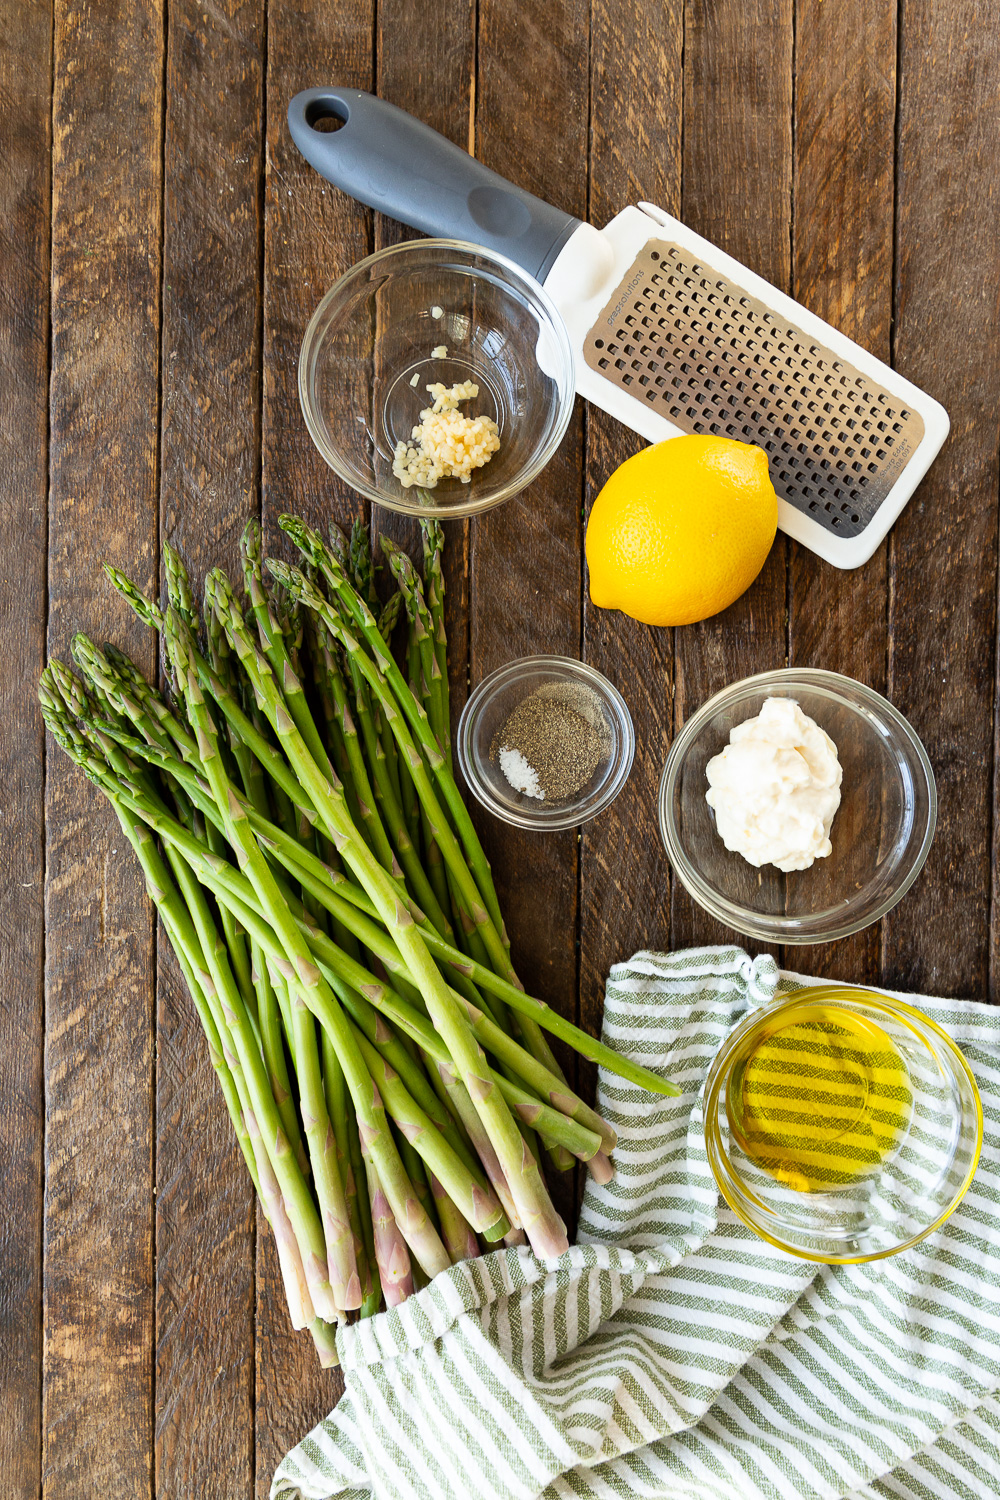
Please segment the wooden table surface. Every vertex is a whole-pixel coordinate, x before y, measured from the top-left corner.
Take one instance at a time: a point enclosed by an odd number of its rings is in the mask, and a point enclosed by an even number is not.
[[[657,781],[673,730],[713,691],[751,672],[791,662],[839,669],[887,693],[924,738],[937,774],[941,820],[926,871],[901,906],[877,927],[828,949],[794,953],[798,969],[963,996],[997,994],[1000,923],[994,900],[999,368],[997,291],[1000,31],[987,0],[476,0],[416,5],[407,0],[102,0],[2,0],[0,28],[0,442],[3,446],[0,774],[5,803],[0,1011],[0,1467],[5,1495],[63,1500],[265,1496],[276,1461],[335,1401],[342,1387],[286,1325],[270,1235],[261,1226],[192,1009],[108,808],[43,735],[34,690],[47,651],[65,655],[76,628],[120,643],[153,670],[153,643],[100,575],[106,557],[153,590],[161,579],[160,538],[177,543],[196,572],[234,556],[245,519],[259,513],[273,544],[280,510],[343,521],[361,509],[314,452],[298,408],[295,359],[310,312],[339,273],[401,232],[340,195],[308,170],[288,139],[284,110],[296,90],[323,82],[378,90],[539,195],[601,226],[627,202],[656,201],[898,368],[948,407],[953,435],[886,543],[861,571],[841,574],[781,537],[751,592],[720,618],[677,631],[649,629],[589,606],[582,563],[583,520],[593,495],[638,442],[604,414],[578,406],[560,453],[524,499],[447,532],[454,697],[504,660],[535,650],[584,656],[622,688],[635,716],[639,749],[629,786],[609,812],[582,832],[530,837],[482,820],[521,970],[530,987],[596,1029],[607,966],[641,946],[674,947],[726,938],[673,883],[654,821]],[[412,542],[410,526],[381,513],[375,524]],[[572,1214],[574,1184],[562,1182],[560,1206]]]

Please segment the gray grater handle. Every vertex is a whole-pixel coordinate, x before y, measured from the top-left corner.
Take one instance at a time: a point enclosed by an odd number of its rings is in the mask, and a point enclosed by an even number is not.
[[[320,175],[358,200],[425,233],[467,241],[508,257],[538,280],[543,282],[560,249],[581,221],[503,179],[428,126],[392,104],[359,90],[330,87],[305,90],[294,97],[287,112],[290,131],[301,154]],[[324,120],[343,122],[333,130],[317,128]]]

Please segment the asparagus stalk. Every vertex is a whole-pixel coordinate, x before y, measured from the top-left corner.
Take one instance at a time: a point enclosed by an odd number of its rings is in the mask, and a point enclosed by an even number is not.
[[[469,912],[480,932],[493,966],[516,984],[517,979],[509,960],[509,949],[489,866],[451,772],[450,763],[443,758],[424,707],[409,690],[380,637],[375,622],[363,600],[353,591],[317,536],[295,518],[284,516],[279,522],[323,574],[347,614],[358,624],[380,671],[384,675],[419,742],[442,793],[476,878],[467,884],[465,863],[455,858],[451,828],[435,822],[435,804],[422,784],[423,766],[416,767],[401,737],[397,721],[386,715],[404,753],[426,817],[449,869],[449,882],[458,886],[460,912]],[[526,1044],[542,1062],[565,1080],[555,1056],[533,1019],[529,1018],[520,1024]],[[428,670],[427,634],[416,598],[418,590],[415,582],[410,588],[419,649]],[[430,669],[433,681],[428,686],[433,705],[437,700],[433,682],[441,683],[441,674],[430,642]],[[406,554],[390,553],[400,580],[406,573]],[[553,1152],[557,1166],[564,1169],[569,1163],[565,1153],[557,1146]],[[438,731],[447,740],[449,730],[438,709]],[[486,912],[479,907],[476,881],[486,903]],[[363,666],[364,659],[359,652],[351,656]]]
[[[169,542],[164,541],[162,547],[162,556],[168,596],[171,605],[192,631],[197,628],[197,613],[186,567],[181,556]]]
[[[368,608],[349,585],[342,569],[324,546],[320,538],[298,518],[282,514],[278,523],[317,569],[363,636],[375,662],[398,703],[444,794],[449,813],[459,834],[472,870],[497,930],[501,932],[503,925],[488,862],[456,784],[435,743],[425,711],[408,686],[378,632],[377,625]]]
[[[253,983],[257,997],[258,1013],[264,1059],[268,1070],[273,1094],[285,1129],[303,1173],[308,1174],[309,1165],[292,1096],[292,1087],[286,1064],[279,1004],[264,955],[258,943],[251,945]]]
[[[681,1093],[677,1086],[591,1036],[537,998],[478,963],[425,926],[420,931],[428,948],[449,971],[466,977],[483,990],[496,995],[512,1009],[534,1020],[583,1056],[641,1088],[663,1096],[674,1097]],[[308,884],[313,893],[325,892],[323,900],[332,902],[328,909],[346,922],[362,941],[385,942],[387,929],[381,927],[377,906],[365,892],[341,872],[333,869],[274,824],[248,807],[248,819],[264,846],[295,878]],[[190,767],[182,765],[110,726],[107,731],[128,748],[177,777],[184,789],[197,798],[199,778]],[[399,963],[399,951],[394,944],[384,952]],[[422,915],[410,904],[411,915]]]
[[[391,596],[382,607],[378,616],[378,630],[388,646],[392,634],[398,622],[402,610],[403,600],[401,595],[397,592]]]
[[[434,1200],[443,1239],[453,1263],[480,1256],[479,1244],[475,1233],[432,1172],[429,1177],[430,1188]]]
[[[503,936],[480,901],[480,894],[445,815],[430,784],[423,758],[396,710],[379,668],[361,649],[353,634],[301,571],[269,559],[270,570],[296,598],[321,615],[328,627],[343,644],[353,668],[368,682],[379,701],[416,787],[430,832],[438,844],[448,868],[448,881],[454,885],[459,912],[468,915],[474,925],[477,943],[481,939],[493,967],[517,983]],[[555,1057],[532,1018],[521,1023],[526,1042],[536,1056],[565,1081]],[[570,1157],[559,1146],[553,1148],[557,1166],[566,1168]],[[452,776],[438,776],[438,784],[446,790],[449,782],[456,793]],[[432,752],[440,765],[442,759],[431,734]],[[405,555],[389,551],[394,564]]]
[[[447,753],[450,737],[450,727],[446,721],[447,707],[440,661],[435,649],[434,633],[435,626],[425,599],[421,582],[407,553],[384,534],[380,540],[399,590],[405,602],[421,667],[421,673],[426,693],[425,706],[432,733],[442,753]]]
[[[265,586],[260,527],[249,526],[242,545],[249,614],[245,618],[223,573],[208,576],[201,648],[190,582],[178,553],[164,549],[168,605],[164,612],[111,567],[111,581],[164,640],[171,668],[169,696],[151,686],[123,653],[80,636],[73,646],[90,688],[53,662],[39,687],[45,716],[58,741],[108,797],[134,849],[206,1031],[210,1054],[242,1151],[274,1231],[293,1322],[310,1329],[322,1363],[336,1363],[335,1321],[351,1309],[370,1316],[454,1261],[479,1253],[479,1239],[530,1242],[540,1255],[559,1254],[567,1239],[540,1177],[534,1131],[559,1166],[576,1155],[603,1181],[615,1133],[567,1085],[545,1037],[550,1032],[641,1086],[669,1095],[677,1091],[630,1059],[622,1059],[524,992],[513,969],[491,874],[452,776],[440,526],[422,525],[422,575],[392,543],[382,543],[398,588],[382,609],[366,530],[357,522],[349,542],[333,527],[329,548],[301,521],[282,522],[307,558],[305,573],[269,562],[275,583]],[[387,647],[404,603],[410,623],[408,684]]]
[[[353,1027],[354,1032],[369,1072],[385,1103],[389,1113],[409,1143],[437,1176],[448,1181],[450,1194],[469,1224],[478,1231],[484,1231],[497,1221],[496,1202],[492,1194],[484,1192],[473,1174],[469,1172],[429,1117],[408,1092],[400,1078],[358,1027]]]
[[[335,1317],[335,1306],[325,1266],[325,1248],[318,1218],[284,1132],[256,1047],[245,1008],[206,903],[195,880],[183,886],[184,903],[178,903],[170,924],[184,948],[209,1017],[209,1042],[219,1047],[240,1094],[240,1112],[251,1142],[259,1190],[276,1238],[291,1316],[305,1325],[319,1308],[322,1316]],[[124,799],[117,798],[115,785],[88,746],[70,735],[65,724],[58,721],[48,690],[49,679],[43,678],[40,694],[47,722],[65,750],[108,795],[128,836],[130,824]],[[151,876],[154,889],[169,894],[169,884],[159,868]],[[152,850],[136,835],[137,852],[149,860]]]
[[[445,753],[450,768],[452,763],[451,752],[449,681],[444,606],[445,589],[442,562],[444,535],[441,523],[436,520],[421,519],[424,577],[424,592],[430,611],[433,624],[434,649],[441,675],[441,687],[446,735]]]
[[[360,1314],[362,1318],[373,1316],[379,1309],[382,1299],[382,1291],[380,1273],[376,1258],[371,1205],[367,1189],[368,1175],[362,1154],[356,1117],[348,1099],[347,1108],[348,1153],[353,1178],[358,1188],[357,1199],[365,1257],[366,1276],[363,1280],[363,1299]]]
[[[371,1207],[374,1243],[374,1255],[378,1267],[383,1293],[387,1307],[394,1307],[406,1299],[413,1291],[412,1273],[406,1243],[399,1229],[373,1163],[366,1156],[365,1161]]]
[[[568,1247],[565,1226],[550,1202],[536,1163],[525,1159],[520,1134],[484,1063],[485,1059],[448,987],[444,982],[411,915],[397,891],[351,823],[342,789],[323,777],[286,709],[268,664],[251,641],[227,580],[220,592],[229,639],[250,678],[259,701],[326,830],[376,906],[384,923],[393,931],[407,965],[421,989],[433,1019],[461,1073],[508,1178],[525,1229],[536,1252],[545,1257],[561,1254]]]
[[[371,1296],[372,1284],[368,1253],[360,1207],[357,1181],[350,1151],[350,1133],[352,1114],[345,1078],[334,1047],[328,1033],[321,1029],[321,1047],[324,1085],[331,1124],[335,1134],[338,1166],[343,1180],[349,1220],[354,1242],[354,1254],[362,1295],[361,1308]]]

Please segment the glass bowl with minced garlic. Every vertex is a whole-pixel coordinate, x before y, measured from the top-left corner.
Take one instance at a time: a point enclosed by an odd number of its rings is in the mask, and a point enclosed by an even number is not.
[[[458,241],[427,239],[392,246],[356,264],[326,294],[310,321],[299,358],[299,396],[307,427],[321,455],[342,480],[377,504],[396,511],[449,518],[482,512],[523,491],[549,461],[565,433],[574,402],[574,359],[563,319],[541,287],[506,258]]]
[[[619,691],[598,671],[572,658],[541,655],[512,661],[486,677],[471,694],[460,719],[456,747],[459,765],[470,790],[489,811],[504,821],[526,829],[555,830],[577,827],[607,808],[626,782],[634,759],[635,735],[629,710]]]

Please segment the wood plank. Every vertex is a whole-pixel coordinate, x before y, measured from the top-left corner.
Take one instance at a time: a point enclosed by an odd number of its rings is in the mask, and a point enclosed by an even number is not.
[[[685,223],[781,289],[790,284],[790,228],[793,0],[693,0],[686,12],[684,67],[684,132],[682,218]],[[714,692],[752,673],[785,665],[787,544],[780,532],[764,569],[749,591],[727,610],[703,623],[675,630],[675,731]],[[697,908],[676,880],[672,889],[672,946],[733,941],[733,933]],[[753,952],[753,943],[739,939]]]
[[[476,25],[474,1],[417,10],[413,0],[381,0],[377,12],[377,94],[413,115],[465,149],[474,148]],[[469,626],[468,570],[471,522],[460,519],[447,522],[444,566],[449,654],[449,680],[453,731],[467,695]],[[383,532],[420,559],[419,526],[407,517],[377,507],[372,510],[372,534]],[[374,245],[377,250],[413,236],[414,232],[384,215],[374,215]]]
[[[280,512],[292,509],[323,530],[332,516],[348,526],[353,516],[366,513],[362,499],[329,469],[313,445],[300,410],[297,385],[298,356],[307,324],[320,299],[338,278],[373,249],[371,213],[320,178],[298,153],[287,130],[286,109],[298,90],[327,83],[371,89],[374,0],[345,0],[334,8],[314,0],[272,0],[268,18],[267,120],[262,460],[262,518],[269,547],[281,546],[275,520]]]
[[[608,968],[641,947],[668,949],[670,937],[670,871],[656,823],[658,785],[671,734],[673,687],[673,631],[641,625],[616,611],[601,610],[592,605],[584,590],[585,658],[619,687],[629,704],[636,729],[636,758],[628,784],[608,811],[584,828],[581,855],[581,1014],[584,1027],[599,1033]],[[681,181],[683,2],[663,0],[638,14],[628,0],[605,0],[594,9],[591,66],[590,217],[600,227],[627,204],[649,199],[672,213],[678,213]],[[639,437],[593,406],[587,412],[587,499],[591,504],[612,471],[644,445]],[[661,82],[655,90],[648,88],[651,76]]]
[[[221,563],[239,578],[238,538],[247,520],[258,513],[261,257],[260,250],[263,129],[263,0],[231,0],[210,10],[183,0],[171,7],[167,42],[160,505],[163,533],[185,556],[196,591],[207,568]],[[158,964],[157,1175],[156,1486],[157,1497],[249,1497],[253,1488],[255,1313],[255,1198],[207,1052],[203,1031],[171,949],[161,932]]]
[[[45,659],[51,67],[52,27],[47,5],[0,7],[0,138],[4,143],[4,169],[0,179],[0,391],[4,392],[0,431],[2,600],[0,604],[0,649],[7,664],[0,715],[0,780],[18,837],[9,841],[0,872],[0,910],[4,911],[0,957],[0,1057],[3,1061],[0,1158],[4,1163],[2,1226],[0,1234],[0,1470],[11,1495],[37,1495],[40,1487],[41,1437],[41,1254],[43,1194],[44,852],[44,735],[37,706],[36,681]]]
[[[500,174],[569,212],[586,218],[588,7],[579,0],[555,8],[535,0],[512,9],[500,0],[480,0],[476,132],[477,156]],[[566,436],[551,464],[524,494],[474,521],[470,571],[472,684],[510,659],[539,652],[579,657],[581,642],[581,602],[583,462],[582,404],[578,402]],[[526,986],[572,1018],[577,1015],[578,857],[574,831],[543,835],[521,832],[483,814],[476,819],[494,874],[519,973]],[[575,1213],[575,1186],[569,1174],[549,1174],[555,1203],[568,1222]],[[570,1078],[576,1077],[576,1059],[563,1057]]]
[[[793,296],[883,360],[889,361],[892,308],[896,20],[895,0],[830,6],[822,0],[798,0],[796,14],[795,143]],[[789,545],[789,664],[821,666],[860,680],[884,694],[888,646],[887,544],[863,568],[848,572],[835,569],[798,544]],[[881,975],[881,924],[836,944],[787,950],[788,963],[803,972],[870,982]]]
[[[272,0],[268,14],[266,108],[267,123],[264,260],[262,463],[262,518],[269,548],[287,551],[275,521],[281,511],[293,509],[324,530],[332,516],[344,525],[365,509],[359,497],[329,470],[313,446],[298,406],[297,364],[302,338],[313,310],[334,280],[371,251],[371,215],[324,181],[302,160],[288,133],[285,115],[290,98],[301,88],[327,83],[371,89],[374,10],[371,0],[346,0],[335,7],[307,0]],[[310,1337],[290,1330],[272,1236],[259,1220],[257,1276],[256,1484],[258,1496],[267,1497],[274,1469],[287,1452],[334,1406],[344,1388],[338,1372],[321,1372]]]
[[[996,414],[1000,398],[1000,308],[994,268],[1000,231],[1000,103],[995,85],[1000,59],[1000,35],[974,0],[907,0],[902,20],[898,165],[896,363],[902,373],[945,404],[953,421],[949,441],[893,531],[890,548],[890,696],[923,739],[938,779],[939,817],[935,841],[921,879],[886,921],[887,976],[901,987],[968,996],[985,995],[989,978],[990,826],[995,785],[992,760],[995,677],[998,464]]]
[[[104,801],[53,747],[47,776],[47,978],[44,1425],[43,1494],[63,1500],[100,1495],[131,1500],[152,1490],[154,952],[152,918],[136,863]],[[153,0],[126,0],[105,9],[56,6],[53,132],[51,475],[49,505],[50,649],[63,655],[76,628],[122,643],[148,671],[155,665],[151,640],[100,575],[102,558],[122,565],[143,587],[155,586],[157,547],[157,436],[161,205],[163,14]]]

